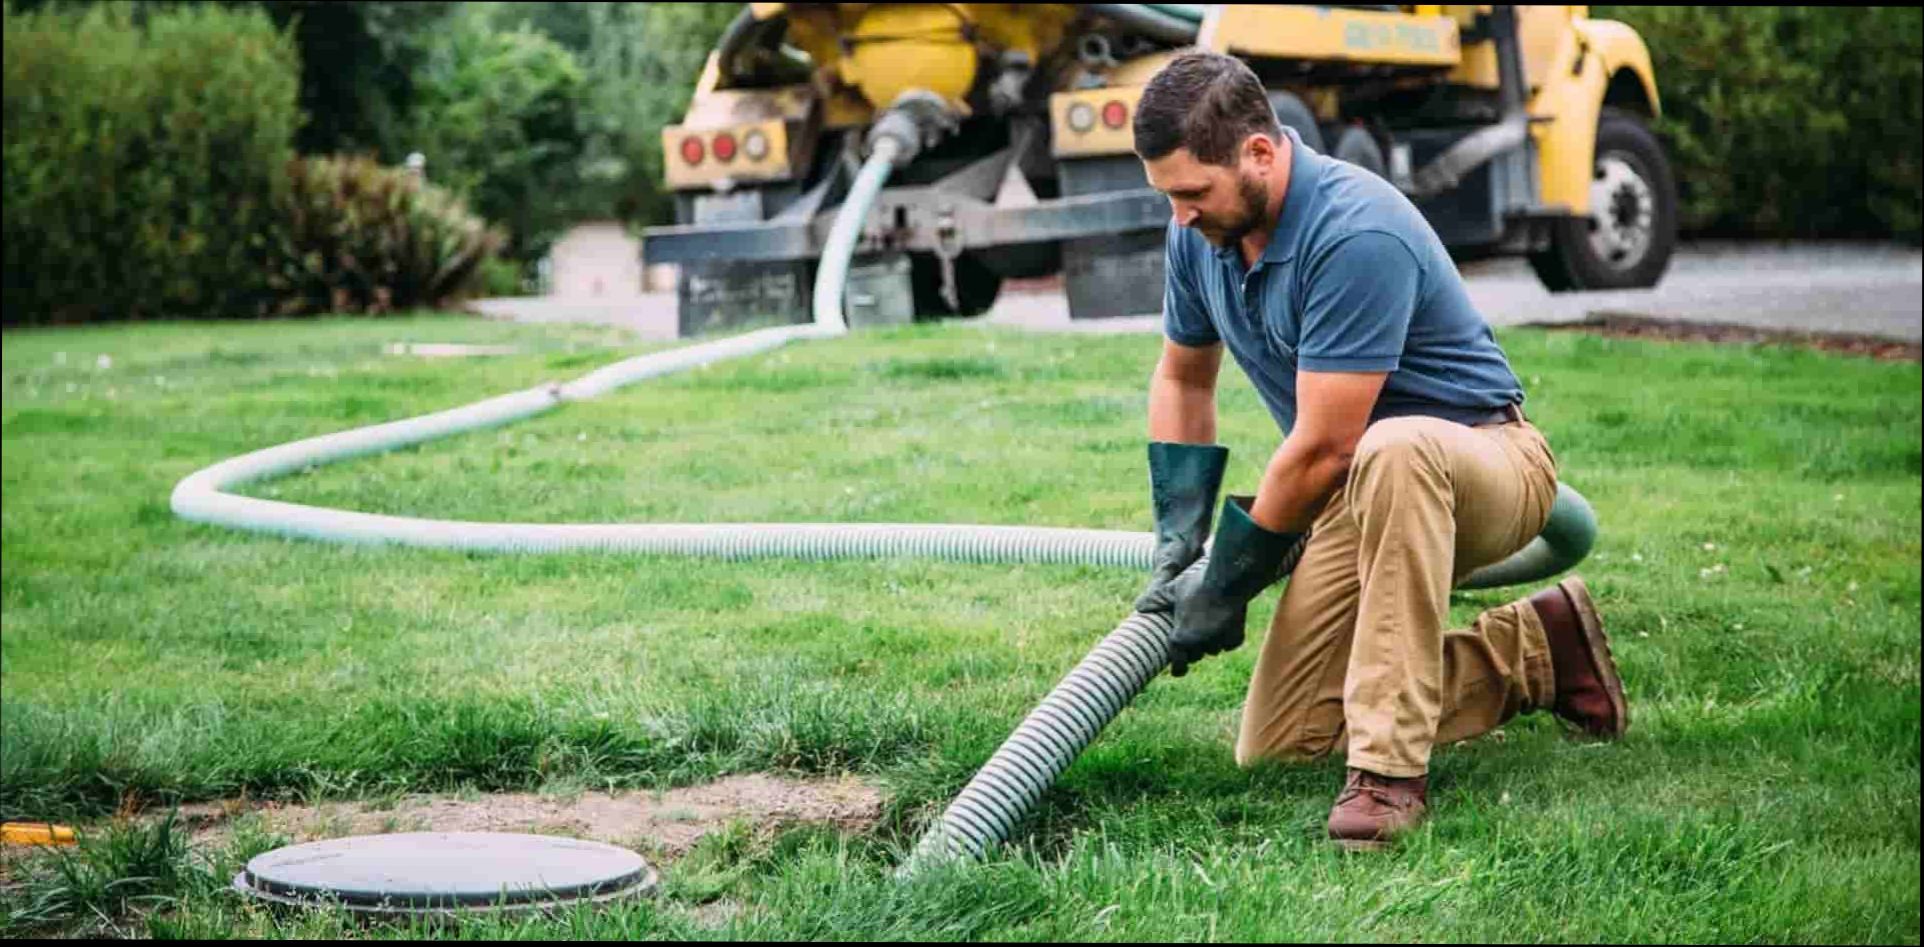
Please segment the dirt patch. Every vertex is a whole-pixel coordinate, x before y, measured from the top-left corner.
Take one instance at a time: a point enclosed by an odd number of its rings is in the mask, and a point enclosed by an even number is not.
[[[1692,322],[1615,313],[1599,312],[1578,323],[1536,324],[1539,328],[1586,332],[1613,337],[1734,344],[1784,344],[1889,361],[1919,361],[1922,347],[1917,343],[1859,334],[1767,329],[1727,324]]]
[[[351,802],[293,805],[234,800],[181,806],[180,815],[194,847],[225,845],[241,815],[257,814],[267,830],[291,837],[296,843],[349,835],[420,831],[496,831],[562,835],[639,848],[662,857],[680,856],[705,836],[741,819],[766,829],[792,823],[825,823],[856,832],[874,823],[881,813],[882,796],[873,786],[852,777],[833,780],[794,780],[756,774],[732,777],[713,783],[658,792],[640,790],[617,794],[586,792],[575,795],[502,794],[465,796],[414,795],[387,802]]]

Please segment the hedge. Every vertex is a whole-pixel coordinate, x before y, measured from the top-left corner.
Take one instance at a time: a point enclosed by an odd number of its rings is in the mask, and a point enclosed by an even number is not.
[[[1638,30],[1650,47],[1664,113],[1656,128],[1672,156],[1681,193],[1683,230],[1700,235],[1778,237],[1895,237],[1917,242],[1920,230],[1920,141],[1924,134],[1924,11],[1918,8],[1720,7],[1592,6],[1593,18],[1621,20]]]
[[[4,284],[0,312],[7,324],[182,316],[248,316],[263,311],[264,258],[299,117],[299,60],[293,46],[259,11],[180,6],[136,24],[127,5],[101,4],[78,10],[5,11],[4,53]]]

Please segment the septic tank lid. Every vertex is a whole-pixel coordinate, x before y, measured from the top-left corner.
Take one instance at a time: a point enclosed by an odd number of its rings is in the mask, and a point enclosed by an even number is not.
[[[603,843],[538,835],[476,832],[445,833],[419,832],[341,838],[285,847],[254,857],[234,879],[233,886],[246,894],[271,901],[308,906],[337,901],[351,911],[366,913],[407,913],[496,906],[523,907],[560,902],[605,901],[653,891],[659,876],[636,852]]]

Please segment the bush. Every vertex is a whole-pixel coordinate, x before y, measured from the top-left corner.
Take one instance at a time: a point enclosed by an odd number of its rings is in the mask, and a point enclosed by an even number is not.
[[[495,31],[480,10],[455,17],[430,43],[426,62],[416,79],[413,147],[426,155],[429,178],[466,196],[480,215],[509,228],[508,255],[524,262],[541,256],[570,220],[568,206],[585,137],[578,120],[584,77],[572,54],[552,40],[531,30]]]
[[[447,306],[479,289],[486,262],[503,244],[504,235],[486,226],[445,189],[426,184],[409,171],[384,167],[367,157],[295,158],[288,166],[289,183],[268,281],[276,297],[276,314],[343,312],[379,314],[414,308]]]
[[[1592,6],[1591,16],[1624,21],[1639,31],[1650,48],[1665,115],[1657,126],[1676,164],[1685,230],[1712,234],[1781,237],[1854,236],[1918,238],[1920,230],[1920,137],[1924,137],[1924,14],[1919,8],[1719,7]]]
[[[483,262],[481,279],[481,292],[488,297],[505,297],[537,294],[524,271],[526,267],[514,261],[495,257]]]
[[[153,11],[136,25],[126,4],[100,4],[76,12],[55,7],[22,14],[7,6],[4,27],[4,293],[0,321],[17,324],[173,316],[245,316],[263,309],[263,258],[298,116],[299,67],[294,47],[259,11],[184,7]]]

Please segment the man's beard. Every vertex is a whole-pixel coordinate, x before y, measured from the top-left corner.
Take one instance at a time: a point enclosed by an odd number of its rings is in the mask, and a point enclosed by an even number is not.
[[[1194,226],[1210,243],[1218,247],[1229,247],[1235,245],[1259,226],[1265,223],[1269,195],[1266,184],[1258,178],[1244,175],[1238,175],[1238,195],[1242,206],[1234,218],[1220,222],[1206,217],[1198,220]]]

